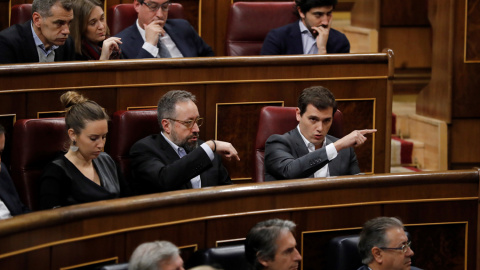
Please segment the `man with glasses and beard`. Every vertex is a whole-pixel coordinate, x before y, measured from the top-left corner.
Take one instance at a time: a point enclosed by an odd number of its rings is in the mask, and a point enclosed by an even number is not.
[[[237,151],[230,143],[216,140],[211,140],[204,142],[199,139],[199,128],[204,121],[199,115],[195,96],[189,92],[180,90],[173,90],[165,94],[158,102],[157,115],[161,131],[160,134],[154,134],[140,140],[133,145],[130,151],[132,171],[137,191],[142,194],[221,185],[226,185],[232,183],[227,171],[222,163],[222,156],[229,160],[233,159],[240,160]]]
[[[186,20],[180,19],[167,19],[171,1],[167,0],[134,0],[133,4],[135,9],[138,14],[138,18],[135,23],[115,36],[121,38],[123,43],[121,46],[123,57],[127,59],[156,58],[199,57],[214,56],[214,53],[210,46],[203,41],[203,40]]]

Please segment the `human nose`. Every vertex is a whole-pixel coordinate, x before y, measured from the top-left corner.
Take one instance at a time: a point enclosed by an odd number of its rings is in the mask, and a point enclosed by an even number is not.
[[[99,24],[98,29],[102,30],[105,29],[105,24],[101,22],[99,22]]]
[[[106,141],[106,139],[104,138],[102,139],[101,139],[97,145],[98,148],[103,149],[105,145]]]
[[[192,128],[192,132],[199,132],[200,131],[199,128],[198,123],[196,120]]]
[[[62,29],[62,32],[61,33],[65,35],[68,35],[70,32],[69,26],[68,25],[64,25]]]
[[[294,261],[301,261],[302,259],[302,257],[297,249],[295,247],[294,257]]]
[[[408,249],[406,253],[407,258],[408,257],[412,257],[414,254],[413,248],[412,250],[411,247],[408,247]]]
[[[324,25],[328,25],[329,21],[329,17],[327,15],[323,15],[325,16],[322,16],[321,24]]]
[[[156,12],[156,16],[161,20],[164,20],[165,16],[165,12],[169,12],[168,11],[164,11],[161,6],[160,6]]]

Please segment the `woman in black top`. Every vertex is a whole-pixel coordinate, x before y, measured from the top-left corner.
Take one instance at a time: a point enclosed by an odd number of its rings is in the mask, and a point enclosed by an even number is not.
[[[128,189],[124,183],[115,163],[109,155],[103,152],[108,127],[107,122],[108,116],[98,104],[85,98],[72,90],[62,95],[60,99],[66,109],[65,121],[71,145],[67,153],[47,166],[41,179],[41,209],[47,209],[70,205],[120,197]]]

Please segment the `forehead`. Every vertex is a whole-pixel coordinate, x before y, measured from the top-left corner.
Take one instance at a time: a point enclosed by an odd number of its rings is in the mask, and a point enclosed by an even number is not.
[[[277,248],[277,253],[283,252],[285,249],[296,246],[296,241],[292,233],[288,230],[282,230],[278,237],[276,242]]]
[[[57,2],[57,3],[52,6],[50,10],[52,15],[46,19],[56,20],[58,19],[69,20],[73,18],[73,9],[72,9],[69,11],[65,10],[61,5],[61,4]]]
[[[306,117],[315,116],[321,119],[330,118],[332,117],[333,112],[333,108],[331,107],[329,107],[325,109],[319,109],[314,106],[315,105],[309,104],[308,104],[306,108],[305,113],[302,115]]]
[[[394,246],[398,246],[408,241],[408,239],[403,229],[395,227],[396,228],[391,228],[386,231],[386,238],[387,240],[389,245]]]
[[[160,5],[170,1],[171,0],[148,0],[150,1],[145,1],[145,2],[158,4]]]
[[[184,101],[178,102],[175,104],[175,113],[177,118],[183,117],[186,118],[194,118],[198,116],[199,114],[198,109],[196,105],[193,101],[189,100],[188,101]],[[177,119],[180,120],[185,120],[183,119]]]
[[[323,6],[319,7],[314,7],[309,10],[309,12],[314,13],[327,13],[333,11],[333,6]]]
[[[104,12],[102,8],[98,6],[95,6],[90,13],[90,18],[97,17],[95,16],[100,16],[105,13]]]
[[[87,134],[103,134],[107,132],[108,131],[108,127],[107,120],[96,120],[94,121],[89,121],[85,123],[85,128],[80,132]]]

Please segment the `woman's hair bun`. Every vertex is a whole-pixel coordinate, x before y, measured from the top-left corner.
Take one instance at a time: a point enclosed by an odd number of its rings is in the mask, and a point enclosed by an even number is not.
[[[67,109],[74,105],[86,102],[88,99],[84,97],[80,94],[75,91],[69,91],[65,93],[60,97],[60,100],[64,107]]]

